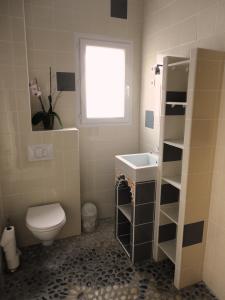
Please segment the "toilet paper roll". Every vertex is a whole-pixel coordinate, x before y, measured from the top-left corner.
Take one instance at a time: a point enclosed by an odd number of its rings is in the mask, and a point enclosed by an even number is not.
[[[15,230],[14,226],[6,226],[4,230],[2,236],[0,245],[2,246],[5,253],[7,265],[9,270],[14,271],[18,268],[19,264],[19,252],[17,251],[15,235]]]

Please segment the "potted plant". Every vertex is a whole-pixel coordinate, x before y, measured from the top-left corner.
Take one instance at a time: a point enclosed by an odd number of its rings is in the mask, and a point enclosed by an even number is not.
[[[32,96],[37,97],[40,102],[42,110],[35,113],[32,117],[32,124],[35,125],[40,124],[38,123],[42,122],[45,130],[52,130],[54,127],[54,122],[55,118],[56,118],[61,128],[63,128],[63,126],[61,120],[59,116],[54,110],[58,99],[61,93],[59,92],[57,96],[56,96],[54,100],[54,105],[53,103],[52,84],[52,80],[51,67],[49,68],[50,86],[50,91],[48,97],[48,102],[49,106],[47,110],[43,104],[42,93],[40,87],[39,88],[37,79],[32,80],[29,84],[30,90]]]

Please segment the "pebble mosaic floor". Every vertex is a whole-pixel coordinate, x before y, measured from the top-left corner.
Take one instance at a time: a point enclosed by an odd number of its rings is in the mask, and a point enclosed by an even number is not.
[[[78,300],[103,300],[107,299],[124,300],[144,299],[159,300],[202,299],[207,300],[212,299],[216,299],[207,288],[204,283],[200,283],[188,288],[178,291],[173,286],[173,265],[168,261],[157,263],[146,261],[133,266],[115,239],[113,232],[114,226],[111,220],[101,221],[95,233],[89,234],[83,234],[79,237],[68,238],[63,240],[56,241],[53,246],[45,247],[38,245],[33,246],[22,249],[22,263],[20,268],[17,272],[5,275],[3,289],[0,293],[0,300],[44,300],[55,299]]]

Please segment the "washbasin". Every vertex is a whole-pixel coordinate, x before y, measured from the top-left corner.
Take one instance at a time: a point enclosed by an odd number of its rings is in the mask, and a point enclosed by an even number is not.
[[[137,182],[141,182],[145,181],[154,180],[156,179],[156,175],[158,164],[158,157],[156,154],[148,153],[139,153],[135,154],[115,155],[115,163],[116,175],[119,175],[118,176],[122,174],[128,177],[134,181]]]

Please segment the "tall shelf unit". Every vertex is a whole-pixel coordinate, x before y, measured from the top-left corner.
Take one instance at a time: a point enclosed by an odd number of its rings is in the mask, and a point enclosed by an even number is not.
[[[172,261],[175,266],[174,283],[178,289],[201,280],[201,275],[204,253],[205,234],[206,226],[204,224],[208,216],[200,210],[198,201],[202,201],[202,205],[209,207],[209,199],[198,198],[198,193],[202,194],[205,187],[196,185],[195,190],[193,187],[193,175],[190,170],[190,164],[193,163],[195,146],[198,145],[200,150],[209,145],[215,145],[215,139],[211,136],[204,134],[204,126],[199,126],[198,119],[201,119],[202,111],[209,109],[203,106],[201,112],[201,101],[196,95],[198,90],[205,91],[209,88],[210,82],[210,69],[208,65],[215,61],[215,68],[218,64],[218,73],[224,58],[224,53],[203,49],[194,49],[191,53],[190,58],[172,57],[165,57],[163,63],[163,71],[161,101],[160,137],[159,152],[159,165],[157,185],[155,219],[154,244],[153,256],[156,261],[168,258]],[[195,156],[195,167],[201,169],[201,159],[197,160]],[[208,122],[208,130],[214,130],[212,123]],[[201,180],[199,171],[199,175],[194,174],[196,181]],[[210,181],[211,170],[205,175]],[[198,132],[202,138],[197,139],[196,134],[192,132]],[[192,214],[191,212],[198,209],[200,212]],[[197,261],[197,257],[201,257],[198,262],[193,261]],[[219,87],[219,82],[218,83],[217,92]],[[222,78],[218,77],[218,81]],[[206,105],[211,102],[206,102]]]
[[[159,217],[159,226],[160,224],[158,235],[159,237],[157,245],[161,252],[162,258],[165,254],[174,264],[176,261],[177,229],[179,214],[179,205],[181,185],[182,163],[184,144],[185,121],[187,104],[188,106],[187,96],[189,73],[189,68],[190,60],[185,58],[166,57],[163,64],[164,68],[163,79],[163,92],[161,122],[160,160],[160,173],[159,184],[160,204],[158,209]]]

